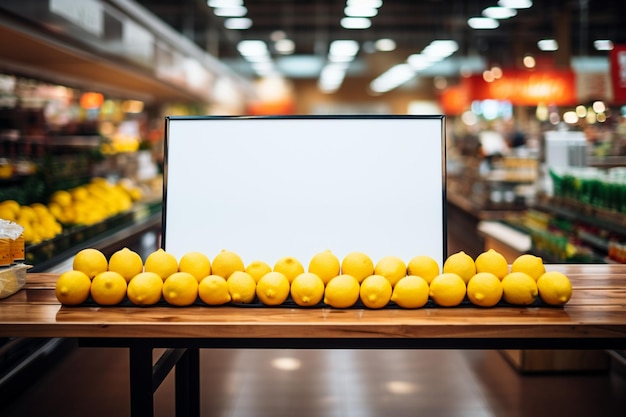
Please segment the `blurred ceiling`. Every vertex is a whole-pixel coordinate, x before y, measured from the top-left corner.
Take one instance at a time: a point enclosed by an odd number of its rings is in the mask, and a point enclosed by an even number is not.
[[[384,0],[376,16],[370,18],[372,27],[365,29],[343,29],[339,23],[345,15],[346,0],[244,0],[243,4],[247,10],[245,16],[253,21],[251,27],[244,30],[224,29],[225,18],[216,16],[213,9],[207,5],[207,0],[135,0],[140,4],[200,47],[245,75],[254,75],[250,66],[243,61],[236,47],[239,40],[261,40],[266,42],[274,60],[283,64],[276,67],[287,77],[316,78],[328,53],[331,40],[356,39],[360,47],[349,75],[373,78],[393,65],[402,63],[409,55],[419,53],[434,39],[452,39],[458,43],[459,49],[450,58],[460,60],[470,57],[480,57],[485,64],[505,67],[520,66],[523,55],[531,54],[556,66],[569,66],[570,58],[578,56],[608,56],[608,52],[595,50],[593,42],[600,39],[610,40],[615,44],[626,44],[626,3],[622,0],[551,0],[535,1],[531,8],[517,10],[517,16],[499,21],[500,27],[492,30],[476,30],[469,27],[467,18],[481,16],[485,8],[498,5],[498,0],[472,0],[456,1],[434,0]],[[273,50],[273,39],[277,34],[293,41],[295,49],[291,55],[282,55]],[[374,43],[381,38],[389,38],[396,42],[396,49],[391,52],[375,52]],[[552,52],[541,52],[536,43],[542,39],[557,39],[560,49]]]

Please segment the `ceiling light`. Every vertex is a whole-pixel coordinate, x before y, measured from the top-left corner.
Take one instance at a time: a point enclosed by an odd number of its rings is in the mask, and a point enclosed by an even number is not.
[[[243,6],[243,0],[208,0],[207,5],[214,8],[229,7]]]
[[[232,7],[220,7],[213,10],[214,14],[219,17],[244,17],[247,13],[247,8],[243,6],[234,6]]]
[[[407,59],[407,63],[416,71],[422,70],[428,67],[433,64],[433,59],[423,54],[411,54]]]
[[[517,11],[515,9],[504,7],[488,7],[483,10],[482,14],[486,17],[494,19],[507,19],[513,17],[517,15]]]
[[[381,0],[347,0],[345,5],[352,7],[352,6],[365,7],[370,7],[379,8],[383,5],[383,1]]]
[[[442,59],[447,57],[451,55],[459,49],[458,45],[456,41],[452,40],[435,40],[430,43],[421,53],[425,55],[434,58]]]
[[[238,30],[242,30],[249,29],[252,25],[252,20],[248,18],[242,17],[240,18],[229,18],[224,21],[224,27],[227,29]]]
[[[613,42],[609,40],[595,40],[593,43],[596,50],[601,51],[608,51],[613,50],[614,46]]]
[[[544,39],[537,42],[538,48],[543,51],[554,51],[558,50],[558,44],[556,40],[552,39]]]
[[[467,24],[473,29],[495,29],[499,27],[498,21],[494,19],[486,17],[473,17],[468,19]]]
[[[370,83],[370,89],[376,93],[383,93],[391,90],[403,84],[413,78],[415,75],[413,68],[408,64],[398,64],[379,76]]]
[[[531,0],[499,0],[498,3],[499,6],[504,7],[518,9],[524,9],[532,7],[533,4]]]
[[[378,13],[378,9],[374,7],[360,6],[347,6],[344,10],[344,14],[349,17],[375,17]]]
[[[371,27],[371,23],[370,19],[366,18],[356,17],[345,17],[341,19],[340,25],[345,29],[366,29]]]
[[[352,58],[356,55],[359,49],[359,43],[353,40],[336,40],[331,43],[329,49],[329,56],[344,57],[348,57]]]
[[[293,40],[284,38],[286,39],[281,39],[276,41],[274,45],[275,50],[279,53],[282,54],[290,54],[294,52],[295,48],[295,44]]]
[[[522,61],[524,66],[529,69],[535,68],[536,64],[536,61],[534,57],[530,55],[527,55],[523,57],[523,61]]]
[[[385,52],[392,51],[396,49],[396,43],[394,40],[387,38],[382,38],[384,39],[380,39],[375,42],[375,48],[379,51]]]
[[[241,55],[245,57],[253,57],[264,56],[268,55],[268,50],[267,46],[264,41],[258,40],[243,40],[238,43],[237,48]]]

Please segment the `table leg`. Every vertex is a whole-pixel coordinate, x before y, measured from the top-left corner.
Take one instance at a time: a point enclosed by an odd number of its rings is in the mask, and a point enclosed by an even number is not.
[[[181,417],[185,416],[190,417],[200,417],[200,389],[199,348],[187,348],[185,352],[176,365],[175,374],[176,416]]]
[[[153,392],[153,382],[152,347],[144,344],[132,344],[129,348],[130,360],[130,400],[131,416],[136,417],[153,417],[154,413]]]

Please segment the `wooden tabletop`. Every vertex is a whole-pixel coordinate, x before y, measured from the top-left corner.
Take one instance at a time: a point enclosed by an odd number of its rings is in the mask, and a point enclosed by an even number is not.
[[[61,306],[55,297],[53,289],[57,275],[29,273],[25,287],[17,293],[0,301],[0,337],[55,337],[139,339],[143,338],[166,339],[229,340],[234,344],[243,344],[243,340],[282,340],[287,347],[294,340],[333,340],[370,341],[363,346],[385,346],[384,340],[391,341],[389,346],[411,346],[418,341],[424,346],[434,341],[433,346],[445,345],[456,346],[458,342],[467,347],[477,346],[510,347],[539,341],[535,346],[557,346],[576,348],[598,347],[626,349],[626,265],[581,265],[546,265],[548,270],[557,270],[569,275],[574,288],[571,300],[563,307],[505,307],[483,308],[469,306],[448,308],[433,307],[410,310],[391,308],[376,310],[357,308],[345,309],[323,308],[196,306],[180,308],[167,306],[135,307]]]

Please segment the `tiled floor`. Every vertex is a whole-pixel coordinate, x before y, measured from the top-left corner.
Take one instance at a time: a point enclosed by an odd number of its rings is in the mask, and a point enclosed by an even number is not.
[[[567,374],[519,375],[497,351],[427,350],[219,350],[201,350],[201,416],[222,417],[390,417],[418,416],[431,417],[596,417],[626,417],[626,378],[615,372]],[[33,381],[31,387],[0,413],[4,417],[45,416],[50,417],[99,416],[116,417],[129,415],[128,353],[124,349],[106,348],[81,348],[73,351],[53,369]],[[155,416],[174,416],[173,378],[170,374],[155,395]]]

